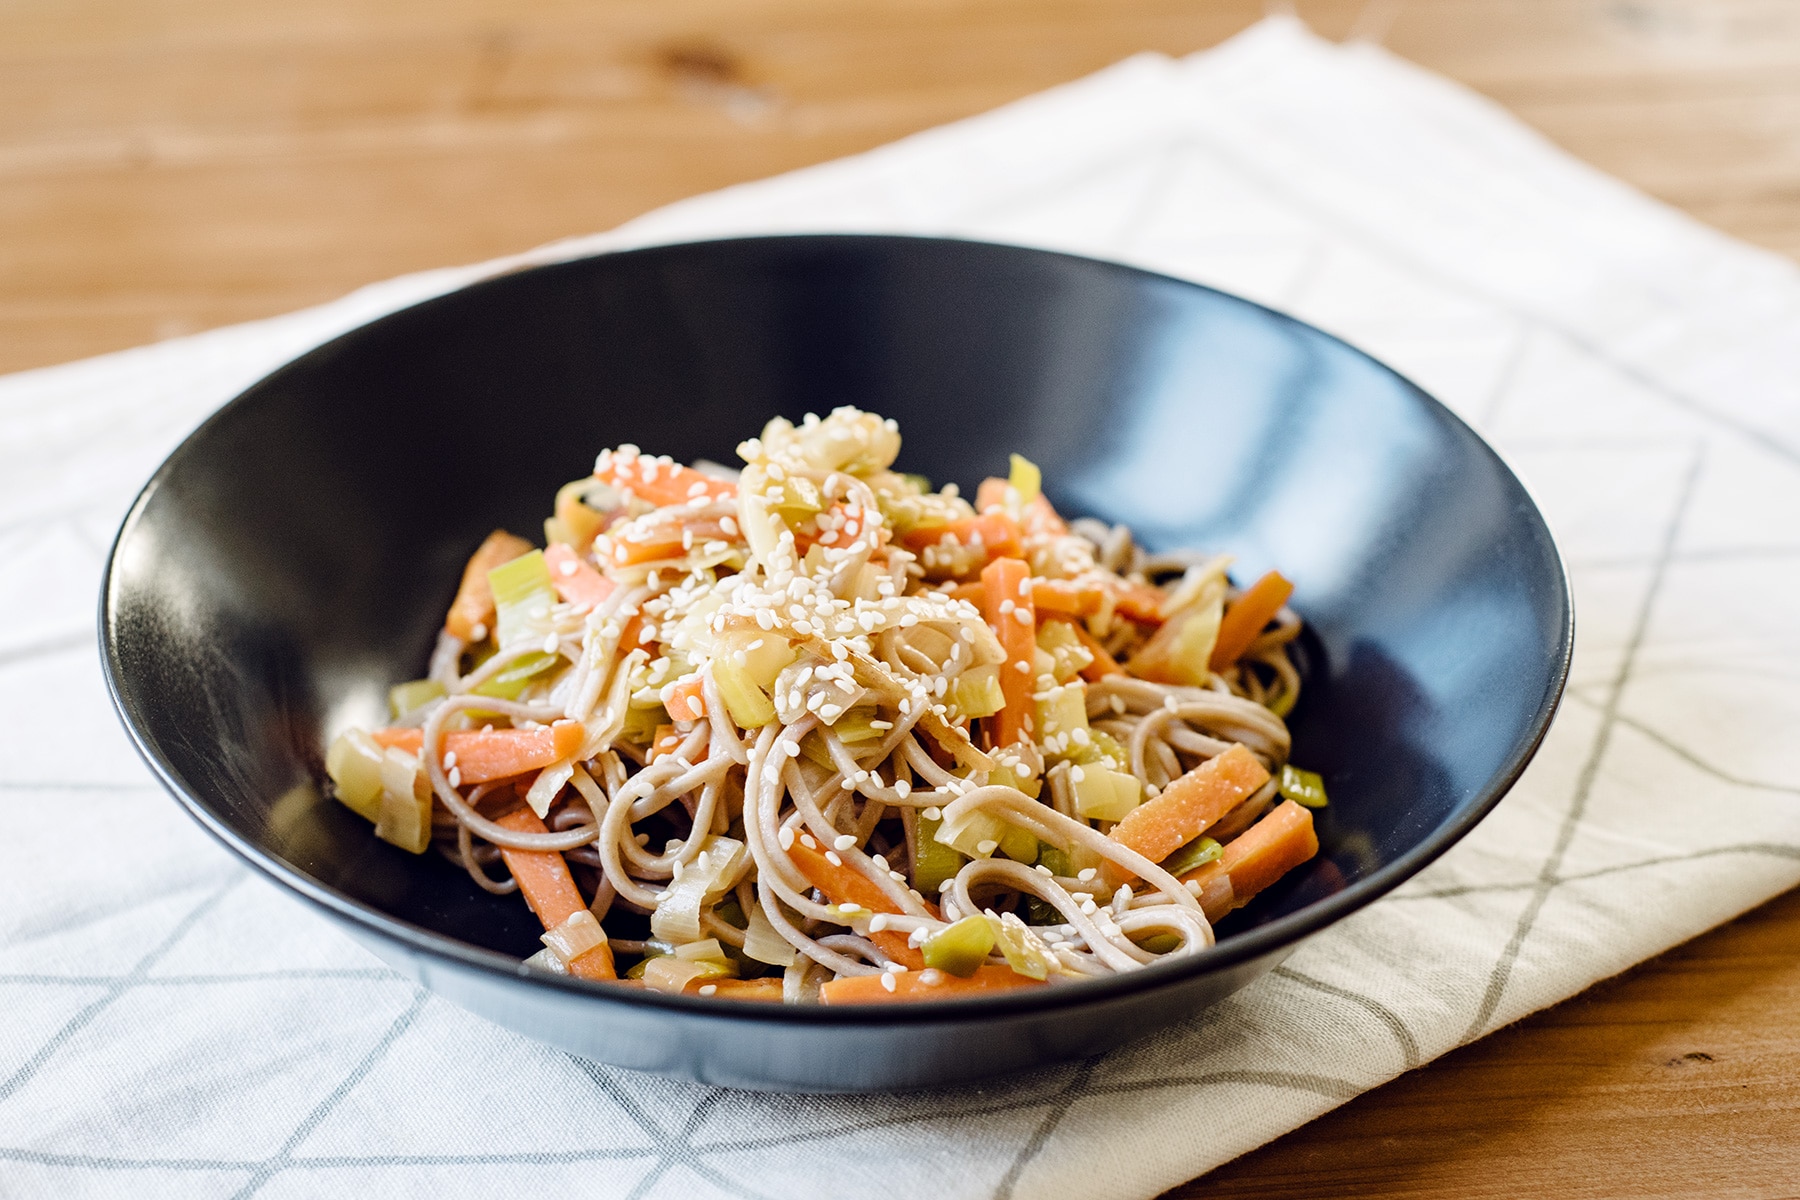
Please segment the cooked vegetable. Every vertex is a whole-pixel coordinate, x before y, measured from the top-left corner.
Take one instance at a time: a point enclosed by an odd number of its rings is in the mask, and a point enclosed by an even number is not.
[[[495,530],[484,541],[467,563],[458,591],[451,605],[445,624],[446,631],[464,642],[480,641],[490,632],[495,614],[495,603],[487,575],[491,569],[530,551],[530,543],[503,530]]]
[[[443,735],[445,771],[456,769],[463,784],[475,784],[508,778],[544,768],[574,755],[581,747],[585,733],[579,722],[557,721],[550,725],[533,729],[496,729],[455,731]],[[419,729],[379,729],[371,735],[378,744],[417,755],[422,747],[423,731]]]
[[[1008,746],[1031,733],[1036,621],[1031,591],[1029,565],[1018,558],[996,558],[980,572],[984,591],[983,614],[1005,654],[999,674],[1005,704],[998,714],[993,736],[995,746]]]
[[[1221,874],[1229,879],[1233,895],[1232,907],[1241,907],[1289,871],[1312,858],[1319,850],[1311,812],[1292,801],[1284,801],[1236,838],[1226,844],[1219,859],[1184,876],[1205,886]]]
[[[819,990],[819,1002],[829,1005],[872,1004],[931,999],[962,998],[1025,987],[1042,986],[1042,981],[1018,974],[1008,966],[989,965],[978,968],[970,977],[960,978],[941,971],[928,970],[843,977],[824,984]]]
[[[995,946],[995,933],[986,916],[977,915],[964,918],[928,936],[922,946],[923,963],[926,967],[939,969],[962,978],[973,976]]]
[[[1276,571],[1270,571],[1244,592],[1224,611],[1210,657],[1211,670],[1222,671],[1237,661],[1274,618],[1292,594],[1294,585]]]
[[[1111,839],[1157,863],[1196,837],[1267,782],[1269,772],[1239,743],[1171,782],[1160,795],[1135,808],[1110,833]]]
[[[1326,791],[1322,777],[1317,773],[1297,768],[1290,764],[1284,764],[1281,771],[1279,787],[1280,794],[1286,798],[1309,808],[1322,808],[1328,804]]]

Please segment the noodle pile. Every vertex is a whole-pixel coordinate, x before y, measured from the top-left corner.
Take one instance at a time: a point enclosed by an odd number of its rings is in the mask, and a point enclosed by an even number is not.
[[[497,532],[472,559],[426,677],[394,689],[390,728],[346,731],[327,758],[338,798],[375,822],[378,835],[418,854],[434,846],[490,893],[522,892],[547,929],[533,967],[657,990],[797,1002],[854,1003],[968,994],[1128,972],[1212,945],[1214,921],[1316,851],[1309,809],[1324,801],[1317,777],[1291,768],[1285,721],[1301,685],[1288,651],[1300,628],[1279,575],[1241,592],[1227,578],[1228,557],[1147,554],[1124,527],[1060,519],[1042,493],[1037,468],[1015,455],[1011,476],[985,482],[975,502],[891,469],[901,443],[895,423],[846,407],[795,425],[779,418],[739,448],[744,468],[684,467],[625,446],[600,454],[594,475],[562,488],[544,550]]]

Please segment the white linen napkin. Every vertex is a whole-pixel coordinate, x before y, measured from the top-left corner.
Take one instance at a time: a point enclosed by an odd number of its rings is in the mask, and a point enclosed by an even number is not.
[[[1318,42],[1293,22],[1276,19],[1193,59],[1139,56],[1087,79],[861,156],[677,204],[617,230],[498,263],[397,278],[319,308],[0,381],[0,806],[10,850],[0,905],[0,1194],[73,1196],[338,1194],[485,1198],[504,1191],[628,1197],[1148,1197],[1283,1133],[1370,1087],[1715,925],[1800,881],[1800,355],[1800,274],[1791,263],[1732,242],[1569,159],[1487,102],[1375,49]],[[1100,1058],[993,1085],[902,1097],[777,1097],[686,1085],[577,1060],[494,1027],[416,989],[226,855],[157,791],[114,722],[98,672],[91,615],[106,544],[139,482],[204,414],[284,359],[372,316],[504,268],[616,247],[745,232],[828,229],[958,234],[1113,257],[1242,292],[1330,329],[1403,370],[1481,428],[1533,488],[1567,556],[1579,602],[1575,672],[1559,719],[1520,785],[1466,841],[1397,893],[1310,941],[1270,977],[1186,1022]]]

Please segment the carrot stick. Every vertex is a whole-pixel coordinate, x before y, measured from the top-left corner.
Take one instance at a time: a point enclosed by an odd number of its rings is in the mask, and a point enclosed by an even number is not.
[[[1104,608],[1109,592],[1116,611],[1140,622],[1159,623],[1163,620],[1161,608],[1162,593],[1156,589],[1129,582],[1103,582],[1088,580],[1039,580],[1034,584],[1033,595],[1039,610],[1075,617],[1093,616]]]
[[[872,913],[899,913],[900,909],[875,883],[852,866],[832,864],[820,847],[806,845],[811,835],[802,835],[785,853],[811,884],[835,904],[854,904]],[[892,960],[913,969],[923,968],[923,958],[920,951],[908,945],[908,935],[894,930],[873,931],[868,936]],[[936,907],[927,902],[926,908],[935,914]]]
[[[1002,557],[1015,557],[1022,552],[1021,531],[1016,522],[1002,512],[991,511],[973,518],[966,518],[943,525],[918,527],[909,531],[898,539],[903,547],[916,552],[938,544],[946,534],[966,545],[980,539],[990,561]]]
[[[568,603],[589,608],[596,606],[615,590],[613,582],[600,574],[584,561],[573,548],[557,541],[548,545],[544,552],[546,564],[549,570],[553,586],[562,600]]]
[[[890,992],[880,975],[851,976],[834,980],[821,986],[819,996],[821,1003],[829,1005],[874,1004],[966,997],[1034,986],[1043,986],[1042,982],[1016,973],[1007,966],[981,965],[972,976],[959,977],[940,971],[909,971],[892,977],[895,986]]]
[[[1157,796],[1132,809],[1108,834],[1114,841],[1143,855],[1152,862],[1159,862],[1185,844],[1202,835],[1209,826],[1264,785],[1270,777],[1266,769],[1245,747],[1238,743],[1175,780]]]
[[[456,754],[454,764],[464,784],[488,782],[541,769],[573,755],[581,748],[586,731],[580,722],[564,720],[539,729],[464,730],[447,732],[440,741],[445,755]],[[423,731],[415,728],[376,729],[371,735],[378,744],[417,755],[422,751]]]
[[[995,632],[1006,658],[999,672],[1005,705],[994,719],[994,746],[1003,748],[1029,735],[1028,726],[1033,705],[1036,616],[1033,597],[1029,589],[1030,567],[1020,558],[997,558],[982,570],[984,617]]]
[[[737,496],[736,482],[713,478],[691,468],[677,464],[665,456],[654,456],[606,451],[601,454],[594,473],[596,477],[618,490],[632,493],[657,506],[684,504],[701,497],[711,500]]]
[[[528,851],[502,847],[501,855],[526,901],[547,930],[554,929],[576,913],[587,909],[561,853],[556,852]],[[616,973],[609,943],[603,942],[566,964],[571,974],[590,979],[615,979]],[[546,825],[527,807],[519,807],[497,819],[497,824],[517,833],[547,833]]]
[[[1224,670],[1238,660],[1285,604],[1294,590],[1294,585],[1277,572],[1269,571],[1225,609],[1208,665],[1214,671]]]
[[[1240,907],[1295,867],[1311,859],[1319,849],[1311,811],[1290,800],[1282,803],[1237,837],[1225,844],[1220,858],[1183,876],[1184,881],[1197,880],[1205,892],[1221,874],[1229,879],[1233,897],[1232,908]]]
[[[475,636],[478,627],[489,628],[494,623],[495,603],[488,580],[488,571],[533,550],[531,543],[503,530],[494,530],[481,544],[466,564],[460,585],[446,617],[445,628],[453,636],[465,642],[481,640]]]
[[[776,976],[751,979],[695,979],[683,990],[690,994],[697,994],[703,986],[710,984],[715,988],[714,997],[759,1002],[781,1003],[783,999],[782,978]]]

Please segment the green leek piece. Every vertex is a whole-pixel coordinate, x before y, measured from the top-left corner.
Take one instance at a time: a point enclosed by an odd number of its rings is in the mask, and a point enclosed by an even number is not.
[[[719,656],[730,658],[734,664],[740,666],[751,683],[765,690],[772,688],[781,671],[791,664],[797,656],[797,651],[787,639],[773,633],[742,631],[735,631],[719,637]]]
[[[1155,954],[1166,954],[1178,949],[1182,944],[1182,940],[1178,935],[1167,932],[1163,932],[1150,935],[1137,943],[1142,949]]]
[[[1040,795],[1042,788],[1042,781],[1038,778],[1008,766],[1000,766],[989,772],[988,781],[989,786],[1005,786],[1012,787],[1035,799]]]
[[[1076,736],[1077,731],[1088,734],[1089,728],[1086,711],[1086,685],[1077,682],[1057,686],[1039,695],[1035,702],[1037,739],[1041,743],[1052,737],[1069,734],[1071,748],[1081,739]]]
[[[777,714],[770,696],[755,683],[746,667],[736,663],[728,656],[714,659],[712,665],[713,678],[732,720],[745,729],[755,729],[768,725],[776,719]]]
[[[1097,766],[1082,767],[1082,779],[1072,781],[1076,811],[1083,817],[1114,822],[1121,820],[1139,805],[1141,798],[1141,788],[1136,776]]]
[[[1050,659],[1050,672],[1059,684],[1068,683],[1076,678],[1082,670],[1093,664],[1094,656],[1081,641],[1072,624],[1064,620],[1046,620],[1039,625],[1036,636],[1037,648]]]
[[[1084,745],[1075,746],[1070,756],[1073,762],[1084,767],[1096,765],[1115,770],[1125,770],[1130,757],[1111,735],[1103,731],[1090,729],[1089,741]]]
[[[1037,859],[1039,843],[1035,835],[1024,829],[1008,826],[999,840],[999,853],[1008,858],[1021,863],[1032,864]]]
[[[542,618],[533,619],[531,613],[539,607],[547,608],[557,603],[557,596],[542,551],[533,550],[487,572],[489,583],[495,602],[497,614],[495,635],[499,645],[504,649],[523,637],[543,638]]]
[[[1042,472],[1037,465],[1017,453],[1010,455],[1010,469],[1008,482],[1017,494],[1021,505],[1028,505],[1041,494]]]
[[[996,851],[1007,827],[999,818],[977,810],[970,810],[954,823],[946,821],[939,826],[934,836],[938,843],[952,847],[968,858],[989,858]]]
[[[915,473],[902,473],[901,477],[910,483],[921,494],[930,493],[934,491],[931,481],[927,476]]]
[[[1290,764],[1284,764],[1278,788],[1283,796],[1307,808],[1323,808],[1328,802],[1325,788],[1322,778],[1319,774],[1294,767]]]
[[[433,793],[417,758],[393,748],[383,750],[380,771],[382,784],[375,830],[376,836],[414,854],[423,854],[429,847],[432,833],[431,818]]]
[[[382,748],[365,732],[353,728],[340,735],[329,746],[326,761],[327,773],[333,782],[336,799],[372,823],[380,818]]]
[[[419,679],[398,684],[390,689],[388,697],[390,718],[396,720],[447,693],[440,681],[429,679]]]
[[[633,745],[649,745],[654,739],[656,729],[660,726],[673,723],[671,717],[661,703],[645,707],[627,706],[619,739]]]
[[[964,918],[929,936],[922,945],[922,954],[925,965],[964,978],[972,976],[985,960],[995,945],[994,931],[984,916],[972,916]]]
[[[858,707],[847,711],[832,724],[833,731],[843,744],[852,745],[878,740],[883,737],[886,731],[872,727],[871,722],[878,718],[874,709]]]
[[[1052,966],[1052,961],[1047,950],[1016,915],[1009,913],[998,918],[986,917],[987,922],[994,935],[994,942],[1002,952],[1010,968],[1017,974],[1040,981],[1046,979]]]
[[[534,678],[562,660],[560,655],[550,654],[539,651],[525,655],[503,670],[472,690],[472,694],[507,700],[517,699],[525,690]]]
[[[1171,854],[1161,865],[1167,873],[1179,877],[1221,857],[1223,846],[1211,837],[1202,836],[1181,847]]]
[[[934,896],[943,882],[955,876],[966,861],[966,857],[951,846],[938,842],[936,836],[942,824],[941,819],[928,818],[921,813],[916,820],[913,851],[914,885],[926,896]]]
[[[1041,843],[1037,863],[1045,867],[1055,876],[1069,878],[1074,876],[1075,870],[1066,851],[1046,843]]]
[[[1269,707],[1276,716],[1285,719],[1291,712],[1297,700],[1298,692],[1292,689],[1288,689],[1283,691]]]
[[[824,770],[832,771],[836,769],[828,748],[818,730],[812,730],[801,739],[799,746],[803,756]]]
[[[990,664],[965,670],[953,681],[946,698],[953,713],[970,719],[989,716],[1000,711],[1006,705],[997,667]]]

